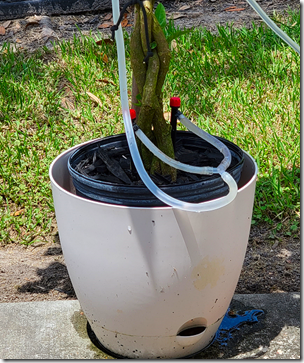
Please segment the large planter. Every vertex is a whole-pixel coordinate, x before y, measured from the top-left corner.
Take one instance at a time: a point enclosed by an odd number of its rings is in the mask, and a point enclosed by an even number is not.
[[[58,156],[49,168],[60,239],[69,274],[78,299],[91,327],[101,344],[107,349],[119,355],[134,358],[176,358],[188,356],[201,350],[211,342],[228,308],[237,284],[245,255],[250,228],[257,172],[257,166],[253,159],[246,153],[237,196],[234,201],[222,208],[208,212],[194,213],[177,210],[170,207],[129,207],[99,202],[77,196],[67,167],[68,157],[80,146],[76,146]]]

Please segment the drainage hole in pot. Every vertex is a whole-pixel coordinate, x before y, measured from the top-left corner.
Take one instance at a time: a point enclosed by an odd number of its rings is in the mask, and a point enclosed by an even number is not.
[[[183,330],[178,333],[177,336],[192,336],[200,334],[205,331],[206,327],[202,326],[198,326],[194,327],[190,327]]]

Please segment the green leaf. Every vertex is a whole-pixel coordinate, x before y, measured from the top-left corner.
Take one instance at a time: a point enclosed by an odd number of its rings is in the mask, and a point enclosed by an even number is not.
[[[157,43],[154,41],[150,44],[151,50],[152,50],[156,48],[157,47]]]
[[[290,228],[291,231],[296,231],[298,228],[299,227],[295,224],[293,224]]]
[[[164,29],[167,23],[166,17],[166,13],[165,8],[163,5],[164,4],[159,3],[156,8],[155,12],[155,16],[159,23],[162,29]]]
[[[175,39],[176,39],[185,34],[189,34],[191,31],[191,29],[186,29],[184,30],[178,30],[173,33],[168,35],[167,40],[169,42],[170,42]]]
[[[137,106],[141,107],[142,105],[142,101],[141,103],[142,98],[141,94],[137,94],[136,97],[136,99],[139,101],[134,105]]]

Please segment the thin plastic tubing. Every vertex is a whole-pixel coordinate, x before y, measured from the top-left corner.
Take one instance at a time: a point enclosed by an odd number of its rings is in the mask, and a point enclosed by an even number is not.
[[[258,14],[269,27],[284,41],[290,46],[299,54],[300,54],[300,48],[298,44],[296,43],[284,32],[268,17],[261,7],[257,4],[255,0],[246,0],[249,4]]]
[[[222,153],[224,157],[223,159],[217,168],[216,172],[220,173],[224,171],[230,166],[231,160],[231,154],[227,146],[219,140],[213,136],[204,131],[195,125],[187,118],[181,113],[177,116],[177,117],[183,125],[187,127],[187,128],[198,136],[199,136],[215,147]]]
[[[197,167],[181,163],[171,158],[166,155],[151,142],[147,136],[143,133],[141,129],[135,131],[136,135],[147,148],[156,156],[161,160],[166,163],[175,168],[183,171],[198,174],[207,175],[211,175],[215,173],[219,173],[220,174],[225,171],[229,166],[231,162],[231,154],[228,148],[222,142],[211,135],[202,130],[193,124],[190,120],[180,113],[177,118],[191,131],[205,140],[211,144],[219,150],[224,156],[224,157],[219,166],[215,168],[211,167]]]
[[[161,160],[166,163],[175,168],[186,172],[205,175],[211,175],[218,172],[217,168],[209,167],[198,167],[185,164],[177,161],[169,157],[165,154],[153,144],[147,136],[143,133],[141,129],[138,129],[135,133],[136,133],[136,135],[147,148],[156,156]]]
[[[145,169],[140,157],[131,120],[129,106],[127,88],[127,81],[125,59],[125,49],[121,24],[115,34],[117,45],[119,75],[121,104],[126,136],[132,159],[141,179],[149,190],[160,200],[171,207],[191,212],[202,212],[209,211],[221,208],[230,203],[235,199],[238,190],[237,185],[233,177],[225,171],[221,171],[220,175],[229,188],[229,192],[227,196],[210,201],[196,204],[184,202],[174,198],[165,193],[154,184]],[[119,0],[112,0],[113,16],[114,23],[116,23],[119,17]]]

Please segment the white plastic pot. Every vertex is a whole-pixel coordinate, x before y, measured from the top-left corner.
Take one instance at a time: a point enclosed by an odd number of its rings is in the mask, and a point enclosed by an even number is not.
[[[67,167],[67,159],[77,146],[57,156],[50,168],[50,176],[61,245],[71,280],[82,308],[96,336],[103,346],[114,353],[131,358],[178,358],[193,354],[201,350],[211,342],[231,302],[240,274],[246,250],[250,228],[257,172],[257,166],[252,157],[245,153],[245,161],[237,195],[233,202],[220,209],[200,213],[186,212],[167,207],[141,208],[120,206],[93,201],[76,196]]]

